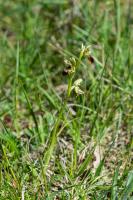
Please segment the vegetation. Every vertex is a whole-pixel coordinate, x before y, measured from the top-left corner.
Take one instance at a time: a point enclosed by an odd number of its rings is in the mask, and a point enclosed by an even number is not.
[[[14,1],[8,0],[0,0],[0,112],[0,200],[41,200],[41,199],[52,200],[133,200],[133,194],[133,75],[133,60],[131,53],[133,50],[133,23],[132,8],[133,4],[132,0],[102,0],[104,1],[96,0],[29,0]]]

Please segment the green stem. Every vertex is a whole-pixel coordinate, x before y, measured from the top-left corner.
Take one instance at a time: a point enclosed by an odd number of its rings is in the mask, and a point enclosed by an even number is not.
[[[72,84],[73,77],[72,75],[69,79],[68,84],[67,97],[69,98],[70,97]]]

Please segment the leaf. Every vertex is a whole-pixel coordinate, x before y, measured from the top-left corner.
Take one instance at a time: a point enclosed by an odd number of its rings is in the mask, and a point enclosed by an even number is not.
[[[133,170],[128,173],[128,174],[126,186],[122,194],[121,200],[127,200],[130,195],[133,191]]]
[[[84,172],[88,167],[88,166],[91,162],[93,158],[93,152],[94,151],[90,152],[82,164],[81,164],[77,173],[77,176],[79,176],[84,173]]]
[[[95,173],[95,177],[98,177],[100,175],[104,165],[104,157],[100,162],[97,168]]]
[[[119,165],[116,169],[114,175],[112,185],[111,198],[111,200],[116,200],[117,198],[117,193],[118,195],[117,190],[117,185],[119,172],[120,164]]]
[[[101,159],[102,155],[100,154],[102,154],[101,150],[100,145],[97,145],[94,151],[95,161],[94,159],[93,164],[94,170],[95,172],[101,162]]]

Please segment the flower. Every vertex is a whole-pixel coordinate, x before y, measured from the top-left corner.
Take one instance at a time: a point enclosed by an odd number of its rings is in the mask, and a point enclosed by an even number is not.
[[[84,56],[89,56],[91,53],[91,46],[90,45],[88,46],[87,47],[82,44],[81,49],[81,54]]]
[[[82,79],[77,79],[74,83],[71,89],[71,91],[74,90],[77,95],[80,95],[85,93],[81,90],[79,86],[81,85]]]
[[[70,60],[65,59],[64,61],[67,66],[64,70],[65,73],[67,74],[71,74],[75,72],[76,64],[76,60],[73,56],[71,59],[70,57]]]

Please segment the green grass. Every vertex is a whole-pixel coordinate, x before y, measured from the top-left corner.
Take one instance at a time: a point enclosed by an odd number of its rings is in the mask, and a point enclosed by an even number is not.
[[[0,117],[0,200],[39,200],[43,199],[50,200],[58,199],[65,200],[133,200],[133,69],[132,71],[133,61],[132,55],[133,47],[133,33],[132,29],[133,23],[132,7],[133,5],[132,1],[114,0],[102,1],[98,0],[92,1],[84,0],[80,1],[58,0],[50,0],[46,1],[40,0],[21,0],[23,1],[0,0]],[[67,64],[63,61],[67,59]]]

